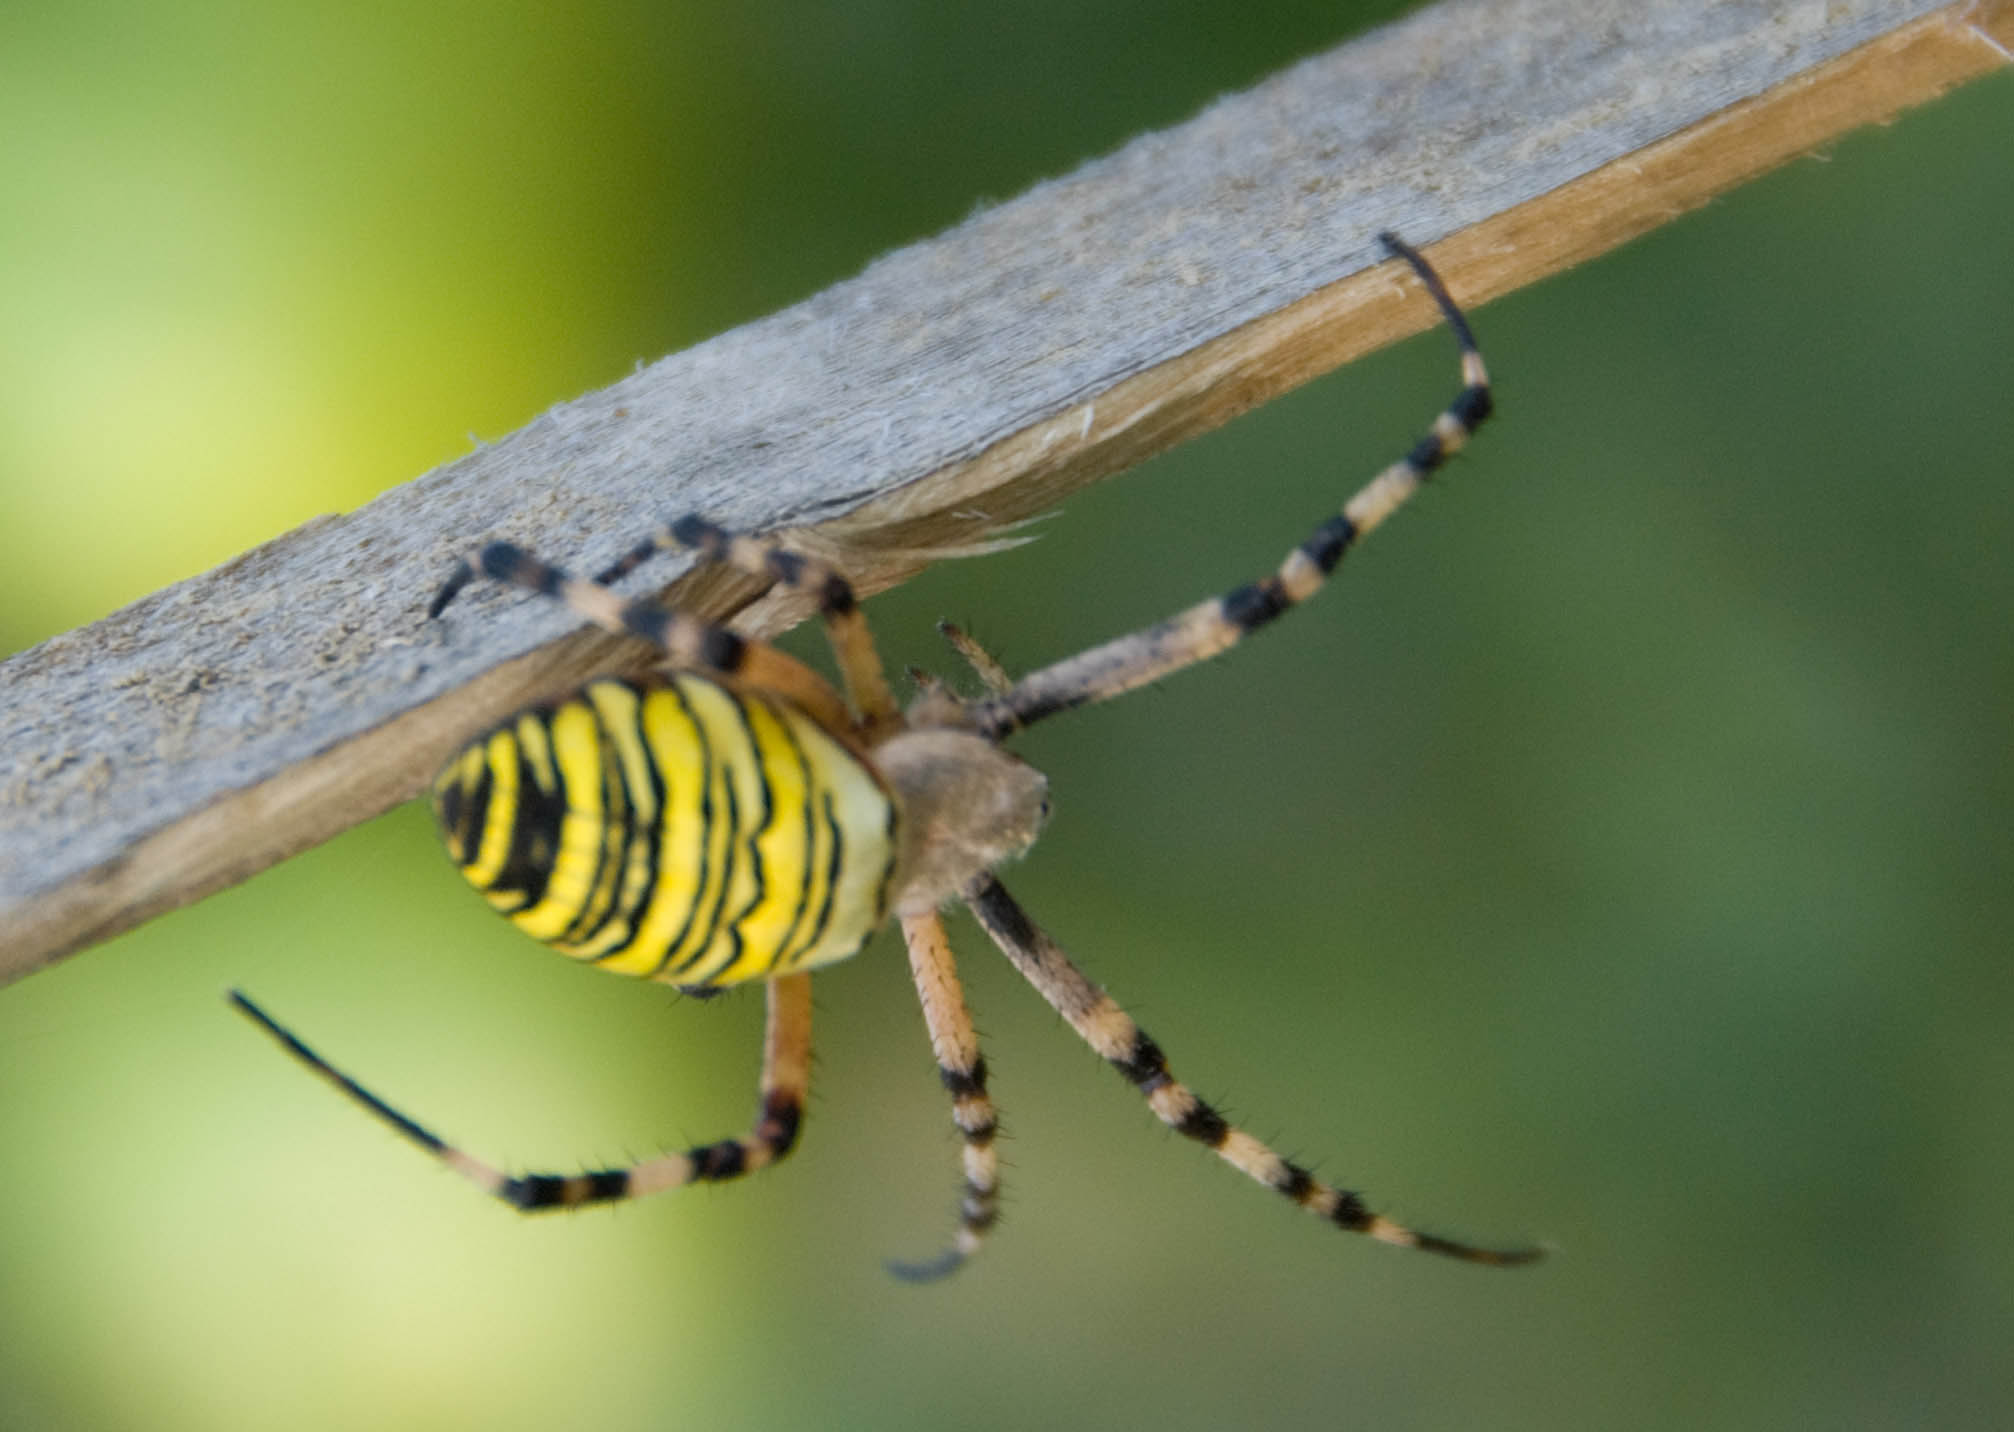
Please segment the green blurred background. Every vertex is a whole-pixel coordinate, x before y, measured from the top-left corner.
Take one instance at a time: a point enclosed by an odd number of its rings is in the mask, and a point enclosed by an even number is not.
[[[1322,603],[1200,674],[1034,732],[1020,748],[1053,776],[1060,814],[1013,886],[1209,1096],[1402,1217],[1472,1237],[1553,1241],[1549,1265],[1504,1275],[1367,1246],[1296,1217],[1157,1126],[962,921],[956,925],[1007,1124],[1007,1218],[982,1261],[942,1287],[897,1286],[878,1260],[930,1252],[952,1226],[956,1147],[895,940],[820,980],[820,1055],[806,1143],[776,1174],[615,1210],[521,1224],[345,1106],[227,1013],[219,991],[241,981],[357,1073],[475,1149],[518,1165],[573,1167],[740,1129],[751,1105],[760,1001],[692,1002],[571,967],[494,921],[444,865],[419,810],[404,810],[0,995],[0,1427],[25,1428],[1470,1427],[2005,1426],[2014,1304],[2012,725],[2014,77],[2002,75],[1771,176],[1609,257],[1479,312],[1504,416],[1448,478],[1361,552]],[[330,509],[344,509],[655,356],[814,292],[870,260],[1397,12],[1400,5],[881,1],[822,8],[763,0],[731,6],[10,5],[0,16],[0,650],[30,645]],[[941,566],[870,608],[893,659],[943,665],[930,622],[964,619],[1017,667],[1046,660],[1259,572],[1410,436],[1452,388],[1452,347],[1436,332],[1335,376],[1070,503],[1021,551]]]

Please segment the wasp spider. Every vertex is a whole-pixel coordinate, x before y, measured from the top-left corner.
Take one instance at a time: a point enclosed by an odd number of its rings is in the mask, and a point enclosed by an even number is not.
[[[989,690],[968,701],[929,681],[908,711],[898,708],[849,583],[832,568],[759,537],[735,535],[690,515],[657,532],[594,581],[579,580],[511,545],[493,541],[456,569],[429,609],[434,617],[476,573],[561,601],[597,625],[654,643],[666,660],[651,677],[595,680],[561,701],[524,712],[465,747],[436,780],[432,799],[450,854],[470,883],[523,930],[578,960],[704,995],[749,979],[764,982],[768,1010],[757,1122],[750,1134],[619,1167],[569,1175],[506,1173],[438,1137],[329,1064],[239,991],[231,999],[293,1056],[478,1187],[522,1211],[580,1207],[743,1174],[781,1160],[798,1136],[808,1083],[811,969],[851,955],[891,913],[901,926],[924,1019],[963,1144],[963,1196],[956,1236],[938,1258],[894,1270],[916,1280],[947,1274],[977,1249],[998,1214],[996,1120],[986,1072],[939,911],[962,900],[1001,951],[1064,1019],[1140,1093],[1156,1116],[1251,1178],[1331,1223],[1385,1242],[1491,1265],[1523,1264],[1539,1250],[1481,1248],[1399,1225],[1235,1127],[1172,1075],[1162,1049],[1025,914],[993,872],[1033,843],[1048,811],[1045,777],[1000,747],[1002,739],[1052,714],[1115,697],[1221,652],[1317,592],[1352,543],[1386,519],[1483,421],[1492,405],[1484,364],[1464,317],[1421,255],[1388,234],[1383,244],[1416,272],[1459,339],[1463,388],[1425,436],[1292,551],[1274,574],[1014,681],[962,632],[946,631]],[[615,596],[607,584],[671,547],[816,596],[847,696],[778,650],[686,614]]]

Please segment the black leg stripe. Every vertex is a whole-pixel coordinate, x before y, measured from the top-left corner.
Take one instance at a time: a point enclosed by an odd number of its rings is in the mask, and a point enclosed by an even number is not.
[[[1123,1057],[1111,1061],[1118,1070],[1144,1093],[1150,1093],[1169,1082],[1165,1056],[1155,1042],[1142,1031],[1136,1030],[1133,1046]]]
[[[490,542],[483,547],[478,556],[479,564],[484,574],[495,580],[508,581],[522,558],[522,553],[513,545],[503,542]]]
[[[1309,1171],[1290,1162],[1283,1161],[1285,1172],[1284,1180],[1276,1185],[1280,1192],[1298,1204],[1304,1203],[1311,1194],[1314,1186],[1314,1180]]]
[[[1008,895],[998,881],[989,874],[981,878],[981,883],[967,897],[975,913],[988,928],[999,933],[1000,938],[1013,947],[1024,950],[1033,948],[1037,942],[1037,933],[1024,912]]]
[[[983,1149],[990,1146],[995,1141],[998,1131],[997,1121],[989,1120],[985,1123],[961,1130],[964,1142],[974,1148]]]
[[[1243,631],[1249,632],[1273,620],[1291,606],[1277,578],[1269,578],[1239,588],[1220,599],[1225,619]]]
[[[855,610],[857,604],[854,591],[846,579],[834,572],[825,580],[820,595],[820,610],[827,615],[846,615]]]
[[[583,1202],[613,1201],[625,1198],[629,1195],[630,1171],[625,1169],[595,1171],[585,1175],[586,1193]]]
[[[759,1136],[779,1159],[791,1150],[797,1139],[801,1128],[803,1113],[801,1105],[793,1094],[772,1093],[765,1099]]]
[[[1174,1127],[1180,1133],[1213,1149],[1220,1148],[1229,1135],[1230,1126],[1224,1118],[1202,1100],[1197,1099],[1192,1107]]]
[[[522,1210],[538,1210],[562,1205],[565,1201],[567,1179],[551,1175],[531,1175],[507,1180],[499,1191],[499,1197]]]
[[[739,669],[745,656],[746,642],[733,632],[721,627],[709,627],[701,643],[701,660],[713,669],[730,674]]]
[[[688,514],[673,521],[669,530],[676,541],[685,546],[695,549],[704,549],[717,545],[726,535],[721,529],[696,514]]]
[[[1333,571],[1357,534],[1356,527],[1347,517],[1339,514],[1325,523],[1301,545],[1300,550],[1325,576]]]
[[[717,1181],[737,1177],[746,1172],[746,1152],[740,1141],[724,1141],[716,1144],[696,1148],[687,1153],[693,1164],[693,1176],[694,1180]]]
[[[1489,388],[1481,386],[1472,386],[1464,390],[1450,407],[1450,413],[1464,429],[1471,432],[1490,416],[1493,410],[1493,398]]]
[[[1359,1232],[1370,1224],[1372,1215],[1359,1196],[1353,1192],[1339,1191],[1337,1206],[1330,1216],[1331,1221],[1345,1229]]]
[[[622,610],[623,625],[632,633],[659,646],[665,645],[670,626],[670,614],[659,608],[642,602],[626,605]]]
[[[984,1095],[986,1091],[988,1073],[984,1056],[977,1057],[969,1070],[959,1070],[946,1066],[939,1066],[940,1081],[947,1092],[958,1099]]]
[[[1436,470],[1445,460],[1445,449],[1439,435],[1430,433],[1417,443],[1405,460],[1408,467],[1423,476]]]
[[[986,733],[996,739],[1010,733],[1014,730],[1091,703],[1093,696],[1089,690],[1077,689],[1058,695],[1046,695],[1025,699],[1017,703],[1011,711],[995,721]]]

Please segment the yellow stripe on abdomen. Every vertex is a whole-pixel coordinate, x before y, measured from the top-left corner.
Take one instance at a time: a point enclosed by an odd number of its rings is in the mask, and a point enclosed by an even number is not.
[[[690,672],[632,681],[600,680],[554,706],[525,713],[456,756],[435,783],[434,804],[451,852],[472,884],[529,933],[575,957],[617,972],[691,987],[711,987],[800,970],[850,955],[884,918],[897,843],[894,799],[863,759],[798,708],[775,697],[736,691]]]
[[[565,808],[560,820],[556,853],[545,881],[542,899],[511,916],[513,922],[531,936],[549,943],[562,936],[589,901],[595,887],[611,818],[621,813],[606,809],[603,730],[594,710],[584,701],[574,700],[560,704],[541,722],[531,714],[521,717],[519,725],[538,723],[548,736]],[[519,739],[529,755],[530,743]]]
[[[851,955],[864,937],[886,917],[897,847],[899,813],[877,776],[833,736],[800,709],[778,705],[805,755],[813,778],[807,801],[818,832],[808,881],[805,925],[784,951],[777,973],[806,969]]]

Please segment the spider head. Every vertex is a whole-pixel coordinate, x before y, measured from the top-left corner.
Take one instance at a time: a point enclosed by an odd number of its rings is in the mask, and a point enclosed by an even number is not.
[[[944,727],[905,730],[874,749],[875,763],[899,799],[903,813],[903,846],[894,904],[897,914],[936,909],[978,875],[1024,852],[1034,842],[1049,811],[1046,776],[978,734]]]

